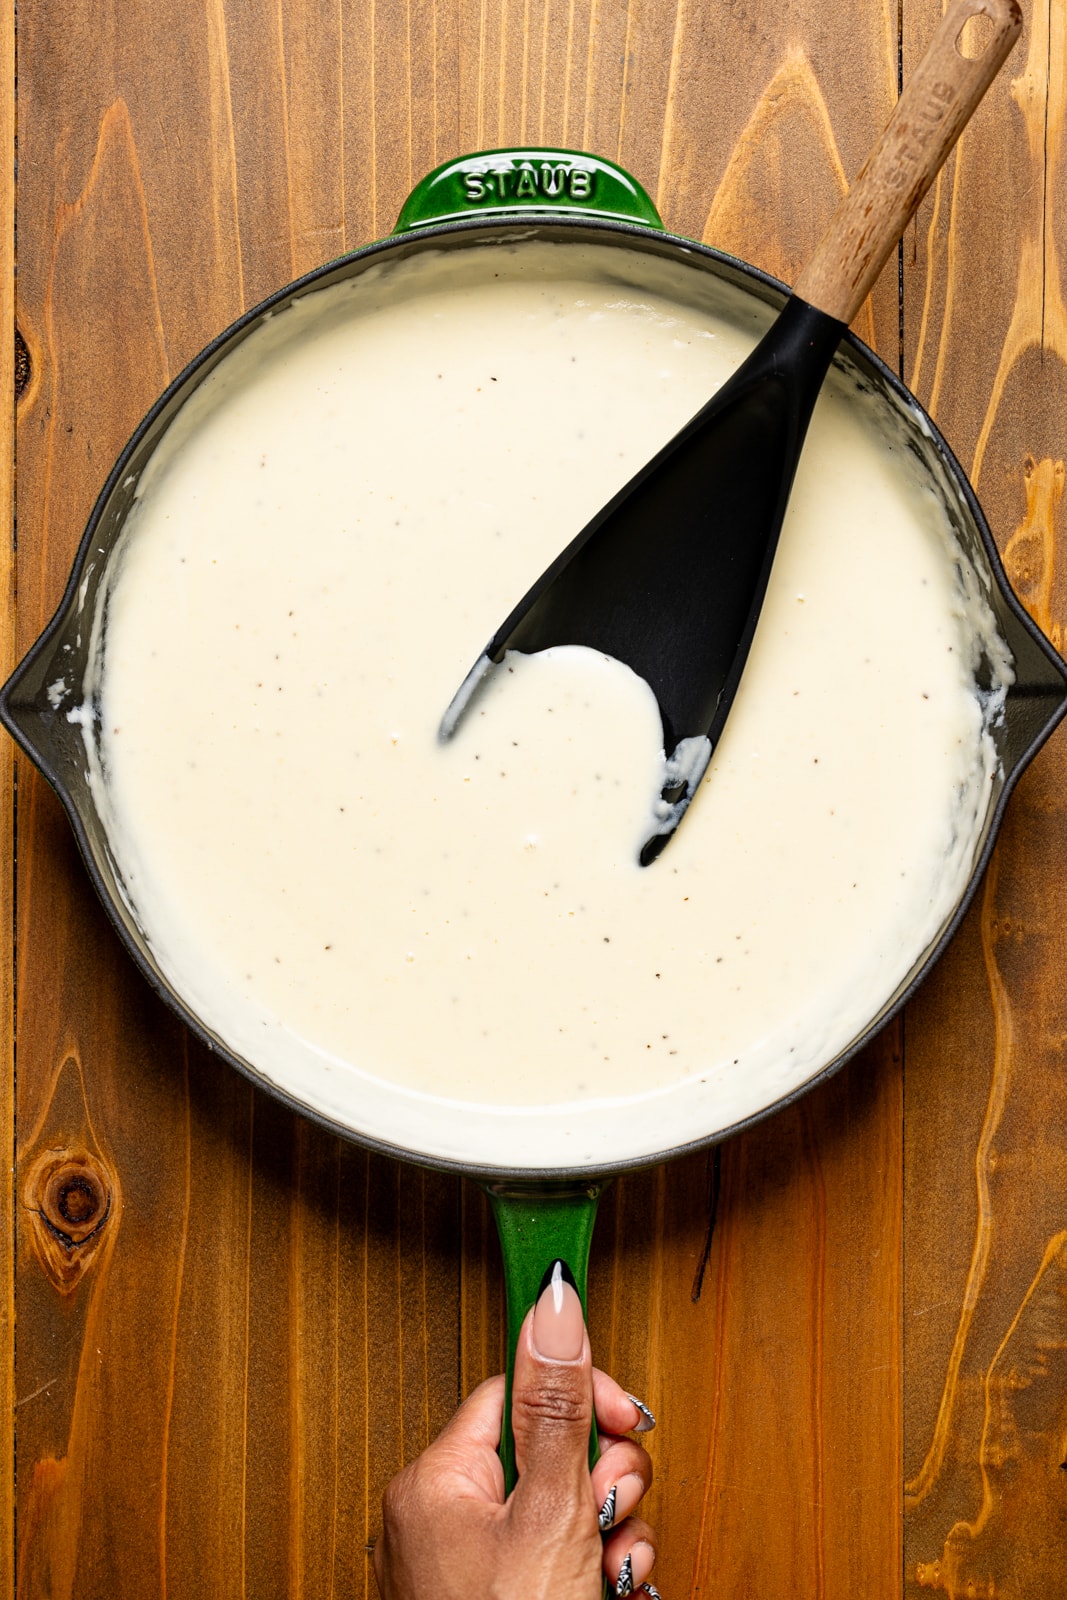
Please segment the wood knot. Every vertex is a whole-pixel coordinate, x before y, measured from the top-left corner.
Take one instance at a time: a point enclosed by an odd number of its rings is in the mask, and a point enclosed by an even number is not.
[[[66,1149],[44,1151],[30,1167],[23,1190],[23,1201],[30,1214],[32,1241],[39,1261],[62,1293],[73,1289],[93,1259],[115,1208],[115,1187],[102,1163],[86,1151]]]
[[[31,376],[31,362],[28,348],[20,331],[16,327],[15,334],[15,371],[14,376],[16,401],[22,397],[29,385]]]
[[[1059,504],[1064,490],[1064,461],[1045,458],[1039,460],[1029,452],[1022,461],[1022,480],[1025,498],[1025,514],[1008,541],[1004,554],[1004,564],[1009,578],[1029,613],[1045,632],[1051,634],[1054,626],[1050,611],[1055,559]]]
[[[110,1197],[105,1180],[89,1157],[79,1161],[64,1161],[46,1180],[41,1197],[40,1210],[46,1222],[71,1245],[82,1243],[104,1223],[110,1210]]]

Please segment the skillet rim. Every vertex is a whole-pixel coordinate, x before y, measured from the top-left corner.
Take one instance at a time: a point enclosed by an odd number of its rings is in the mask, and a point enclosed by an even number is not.
[[[130,477],[132,463],[144,448],[149,455],[185,401],[218,364],[262,322],[309,293],[359,275],[383,255],[399,261],[450,240],[449,248],[544,239],[628,247],[677,260],[679,252],[705,264],[703,269],[778,308],[791,292],[779,279],[714,247],[654,227],[617,220],[526,211],[509,218],[464,218],[436,223],[379,239],[309,271],[247,311],[214,337],[175,377],[138,424],[100,489],[76,553],[64,591],[51,619],[0,690],[0,721],[54,789],[70,822],[93,887],[127,954],[160,999],[209,1051],[277,1101],[333,1135],[393,1159],[494,1184],[575,1184],[584,1189],[611,1175],[644,1170],[718,1145],[772,1116],[836,1074],[902,1011],[949,944],[972,902],[989,861],[1011,793],[1026,767],[1067,712],[1067,666],[1019,602],[1005,573],[995,541],[970,482],[940,430],[896,373],[851,330],[843,336],[835,365],[844,359],[863,377],[881,385],[924,436],[955,487],[984,554],[994,594],[1047,669],[1047,682],[1036,691],[1059,700],[1004,773],[1001,789],[986,818],[984,839],[961,897],[937,939],[924,951],[911,973],[861,1034],[819,1071],[766,1106],[723,1128],[666,1149],[595,1166],[513,1167],[473,1163],[411,1149],[378,1139],[307,1105],[238,1056],[195,1015],[147,957],[148,945],[120,894],[107,884],[80,809],[48,755],[37,747],[16,712],[21,684],[45,663],[56,664],[51,649],[77,610],[98,537],[104,542],[102,571],[129,509],[119,514],[100,532],[116,500],[140,474]]]

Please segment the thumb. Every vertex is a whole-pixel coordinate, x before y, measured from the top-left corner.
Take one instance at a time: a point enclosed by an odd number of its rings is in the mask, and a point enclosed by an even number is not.
[[[522,1499],[536,1494],[593,1501],[588,1476],[588,1451],[593,1409],[591,1353],[580,1300],[570,1270],[558,1259],[547,1271],[537,1300],[522,1328],[516,1352],[512,1393],[512,1423]]]

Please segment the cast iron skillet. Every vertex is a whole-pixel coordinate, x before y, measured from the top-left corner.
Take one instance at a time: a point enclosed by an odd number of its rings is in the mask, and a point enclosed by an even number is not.
[[[483,153],[447,163],[420,182],[403,208],[394,235],[316,270],[255,307],[214,340],[174,381],[141,423],[117,462],[97,500],[56,615],[0,693],[0,719],[53,786],[68,814],[90,876],[120,937],[145,978],[202,1042],[259,1086],[338,1135],[420,1164],[468,1173],[482,1182],[490,1195],[504,1250],[511,1349],[547,1265],[558,1255],[569,1264],[584,1299],[589,1245],[597,1202],[607,1174],[567,1169],[510,1169],[463,1163],[420,1150],[393,1147],[320,1113],[263,1078],[252,1063],[235,1055],[164,979],[130,909],[88,779],[82,721],[92,621],[102,577],[131,506],[141,471],[182,404],[215,367],[265,319],[308,293],[423,251],[462,249],[527,238],[618,246],[656,257],[678,257],[777,309],[787,297],[785,286],[755,269],[699,243],[667,234],[648,196],[625,171],[605,160],[576,152],[528,149]],[[938,938],[920,957],[911,973],[859,1036],[804,1085],[734,1126],[703,1131],[681,1146],[612,1164],[613,1171],[646,1166],[722,1140],[780,1108],[840,1068],[903,1006],[951,939],[984,870],[1011,790],[1020,773],[1067,710],[1067,668],[1019,605],[1005,577],[990,532],[967,479],[937,429],[893,373],[851,333],[844,340],[837,362],[893,406],[904,421],[907,441],[940,496],[962,549],[984,585],[1016,668],[1002,718],[991,729],[1001,764],[969,884]]]

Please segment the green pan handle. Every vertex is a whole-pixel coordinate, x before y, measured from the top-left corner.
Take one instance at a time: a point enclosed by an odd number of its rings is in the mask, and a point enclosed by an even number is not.
[[[588,1182],[567,1184],[502,1182],[485,1184],[501,1242],[506,1287],[508,1344],[505,1411],[500,1450],[507,1494],[514,1488],[517,1476],[511,1418],[512,1383],[518,1336],[527,1313],[536,1300],[544,1275],[556,1259],[564,1261],[572,1273],[585,1311],[589,1252],[599,1198],[604,1185],[600,1179]],[[597,1458],[597,1431],[594,1417],[590,1446],[590,1466]]]
[[[643,187],[624,169],[607,159],[576,151],[536,147],[487,151],[444,162],[416,185],[402,208],[394,232],[399,233],[440,223],[479,216],[495,220],[572,215],[619,220],[659,229],[664,226],[653,203]]]

